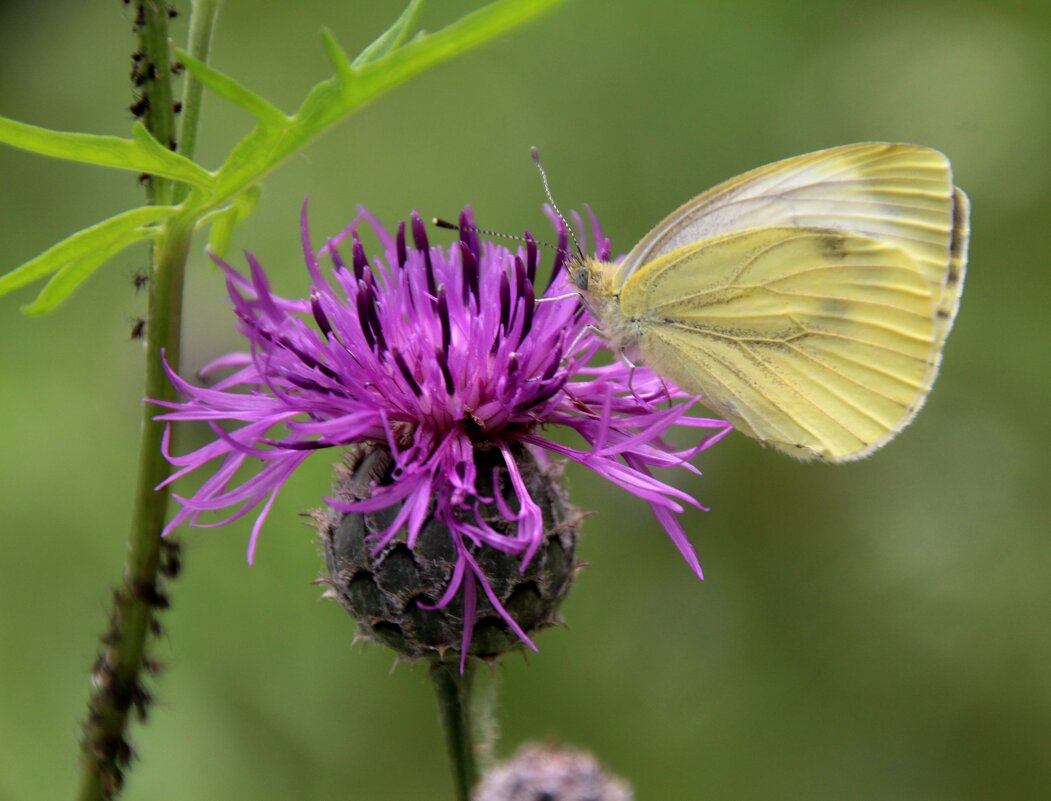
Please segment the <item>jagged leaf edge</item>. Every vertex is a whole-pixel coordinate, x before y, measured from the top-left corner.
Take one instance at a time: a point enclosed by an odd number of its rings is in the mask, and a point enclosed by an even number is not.
[[[409,5],[392,25],[374,41],[361,51],[351,64],[352,68],[356,69],[378,60],[394,50],[404,41],[423,4],[423,0],[410,0]]]
[[[174,207],[158,206],[145,206],[121,213],[87,228],[77,231],[33,258],[0,277],[0,295],[4,295],[61,269],[68,264],[125,239],[130,243],[139,239],[137,232],[143,226],[160,222],[175,213]]]
[[[157,229],[143,227],[135,230],[131,235],[82,256],[64,265],[47,283],[32,303],[22,307],[24,314],[36,316],[53,310],[63,302],[96,271],[112,258],[135,243],[158,236]]]

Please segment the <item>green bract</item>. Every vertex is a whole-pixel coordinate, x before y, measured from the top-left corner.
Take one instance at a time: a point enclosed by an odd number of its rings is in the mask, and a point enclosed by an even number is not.
[[[323,44],[336,73],[313,87],[295,113],[288,115],[232,78],[179,50],[176,54],[194,78],[220,96],[251,113],[257,122],[217,170],[210,171],[158,143],[140,122],[134,125],[131,139],[78,133],[57,132],[0,117],[0,142],[43,155],[160,176],[183,184],[181,203],[171,206],[146,206],[123,213],[74,234],[0,278],[0,295],[48,276],[53,276],[32,304],[23,308],[28,313],[50,312],[101,265],[135,242],[160,236],[167,225],[182,228],[210,225],[209,246],[221,255],[229,243],[234,227],[251,213],[259,196],[258,181],[341,119],[415,75],[537,17],[563,0],[499,0],[434,33],[405,40],[423,0],[413,0],[390,28],[351,61],[329,30],[322,31]]]

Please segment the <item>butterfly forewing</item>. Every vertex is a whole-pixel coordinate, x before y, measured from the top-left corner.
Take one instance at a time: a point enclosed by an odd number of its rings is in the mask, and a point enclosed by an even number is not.
[[[884,240],[822,228],[767,227],[718,236],[674,250],[643,266],[621,287],[620,312],[629,320],[639,321],[641,356],[659,372],[686,389],[701,394],[706,403],[751,436],[800,457],[838,461],[861,457],[887,441],[918,412],[935,377],[939,348],[934,324],[936,301],[924,271],[910,253]]]
[[[947,287],[947,274],[955,244],[961,270],[966,258],[967,204],[962,192],[954,191],[949,161],[937,150],[909,144],[861,143],[814,152],[761,167],[720,184],[682,206],[657,225],[626,257],[619,267],[614,283],[622,286],[639,268],[663,255],[707,238],[752,228],[784,226],[838,229],[878,239],[909,253],[922,270],[940,309],[948,313],[937,325],[944,340],[956,310],[959,292],[951,289],[945,303],[938,300]]]

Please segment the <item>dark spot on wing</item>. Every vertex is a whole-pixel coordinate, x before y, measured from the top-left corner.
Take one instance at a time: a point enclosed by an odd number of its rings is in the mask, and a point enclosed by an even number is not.
[[[961,273],[959,268],[963,255],[963,251],[966,245],[968,222],[966,218],[967,203],[959,189],[954,189],[952,231],[950,246],[950,260],[949,269],[946,280],[947,285],[957,284],[961,278]]]
[[[845,259],[847,255],[847,250],[844,237],[833,233],[829,233],[820,237],[819,241],[822,254],[831,259],[840,260]]]
[[[936,316],[941,319],[949,319],[951,316],[950,312],[946,309],[941,308],[936,311]]]
[[[950,246],[950,256],[955,259],[961,255],[965,237],[963,236],[966,223],[964,216],[964,203],[961,203],[959,190],[955,190],[954,195],[952,227],[952,236]]]

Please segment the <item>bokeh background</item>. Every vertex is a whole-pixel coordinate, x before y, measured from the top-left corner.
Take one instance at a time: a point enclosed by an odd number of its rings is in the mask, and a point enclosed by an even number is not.
[[[234,240],[260,256],[281,292],[298,293],[307,283],[298,251],[297,208],[309,191],[315,232],[335,232],[362,202],[392,224],[412,210],[448,216],[472,202],[481,225],[504,231],[544,230],[541,188],[527,149],[539,145],[562,206],[593,205],[620,253],[677,204],[726,177],[785,156],[860,139],[912,140],[945,150],[974,205],[970,275],[938,384],[922,414],[903,436],[868,461],[843,467],[800,465],[735,435],[697,460],[705,475],[678,479],[714,509],[686,518],[708,578],[698,583],[641,502],[611,491],[583,470],[567,471],[576,504],[599,512],[587,521],[582,556],[590,563],[563,609],[569,626],[540,635],[540,654],[506,659],[499,669],[503,755],[528,738],[563,741],[591,748],[646,799],[1043,799],[1051,794],[1051,517],[1048,460],[1051,168],[1051,9],[1044,0],[843,4],[839,2],[575,0],[545,20],[401,87],[320,141],[269,179],[259,209]],[[129,781],[127,799],[445,799],[452,793],[426,669],[397,668],[383,649],[352,647],[352,622],[311,583],[320,567],[312,532],[298,516],[328,490],[330,457],[322,454],[296,475],[272,510],[254,568],[245,567],[246,526],[185,533],[185,567],[157,654],[167,665],[149,726],[134,732],[140,760]],[[30,291],[0,302],[0,799],[70,798],[89,669],[126,546],[143,354],[128,332],[146,302],[131,286],[146,252],[132,251],[100,273],[56,314],[39,320],[18,314]],[[5,1],[0,7],[0,113],[52,128],[127,134],[129,21],[122,3]],[[289,110],[328,70],[316,32],[325,23],[355,52],[400,12],[400,1],[274,3],[225,0],[213,62]],[[140,202],[135,177],[0,149],[0,266],[8,270],[74,230]],[[191,263],[187,300],[186,371],[237,346],[219,275],[204,261],[202,242]],[[248,127],[246,116],[211,97],[205,108],[201,159],[211,167]],[[425,9],[422,25],[433,30],[480,3],[444,0]]]

